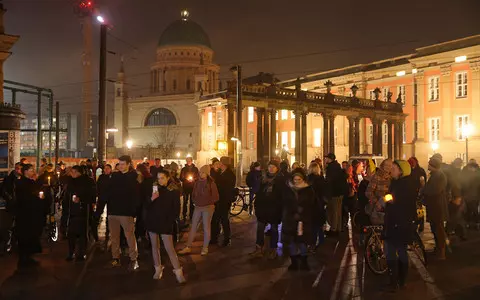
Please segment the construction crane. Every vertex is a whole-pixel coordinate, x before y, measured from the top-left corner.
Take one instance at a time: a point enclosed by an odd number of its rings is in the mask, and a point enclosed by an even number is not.
[[[93,39],[92,35],[93,19],[93,15],[95,8],[95,4],[93,0],[76,0],[74,8],[75,14],[79,17],[83,36],[83,48],[81,60],[83,71],[82,102],[81,122],[80,149],[84,149],[85,146],[94,146],[94,139],[95,133],[92,132],[91,119],[92,112],[93,78],[92,65]]]

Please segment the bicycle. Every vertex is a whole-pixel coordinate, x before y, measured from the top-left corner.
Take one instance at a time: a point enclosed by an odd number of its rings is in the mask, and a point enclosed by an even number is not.
[[[253,213],[253,204],[255,197],[255,195],[250,193],[250,191],[249,187],[242,186],[237,188],[236,187],[237,193],[237,195],[234,202],[232,203],[230,211],[230,215],[232,216],[236,216],[240,215],[243,211],[247,211],[251,216]]]

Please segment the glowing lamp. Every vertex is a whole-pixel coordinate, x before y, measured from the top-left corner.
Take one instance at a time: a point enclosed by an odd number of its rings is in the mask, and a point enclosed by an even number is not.
[[[393,198],[392,194],[386,194],[384,197],[384,201],[386,202],[390,202],[394,199]]]
[[[463,62],[467,60],[467,56],[464,55],[462,56],[455,57],[455,61],[456,63]]]

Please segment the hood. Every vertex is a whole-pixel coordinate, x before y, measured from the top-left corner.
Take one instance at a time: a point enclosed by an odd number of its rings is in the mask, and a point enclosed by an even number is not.
[[[401,178],[408,176],[411,174],[411,167],[409,162],[404,160],[395,160],[394,163],[402,170],[402,174]]]

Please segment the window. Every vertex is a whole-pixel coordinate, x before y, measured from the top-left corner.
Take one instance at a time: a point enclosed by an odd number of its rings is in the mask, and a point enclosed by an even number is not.
[[[440,132],[440,118],[436,117],[438,118],[430,118],[429,121],[429,134],[430,142],[434,142],[439,140]]]
[[[288,118],[288,111],[286,110],[281,110],[281,119],[283,120],[287,120]]]
[[[295,134],[297,133],[295,131],[291,131],[290,134],[290,140],[291,138],[290,144],[290,148],[295,148],[296,136]]]
[[[212,127],[213,125],[213,112],[208,112],[207,117],[207,121],[208,127]]]
[[[388,97],[388,94],[390,90],[389,87],[385,87],[382,89],[383,99],[385,101],[387,101]]]
[[[248,134],[248,148],[250,149],[254,149],[254,133],[253,131],[249,131]]]
[[[191,86],[191,81],[188,79],[186,82],[186,89],[189,90],[190,90]]]
[[[461,116],[456,116],[456,132],[457,140],[465,140],[466,136],[464,136],[464,126],[467,126],[469,123],[469,116],[467,115],[459,115]]]
[[[254,122],[254,107],[248,107],[248,114],[247,118],[249,124],[250,123]]]
[[[405,143],[407,142],[406,125],[405,121],[402,125],[402,142]]]
[[[383,144],[388,144],[388,127],[387,123],[383,123],[382,126],[382,136]]]
[[[314,139],[314,147],[320,147],[321,145],[321,129],[319,128],[315,128],[313,133]]]
[[[467,72],[456,73],[456,97],[459,98],[466,97],[467,95],[467,86],[468,88],[467,79]]]
[[[334,145],[338,145],[338,129],[336,126],[334,129]]]
[[[369,97],[371,100],[375,100],[375,95],[374,90],[370,90],[369,93]]]
[[[173,91],[176,91],[177,87],[177,82],[175,78],[173,81]]]
[[[368,139],[367,143],[369,144],[373,144],[373,126],[374,125],[370,124],[368,126]]]
[[[439,99],[439,77],[430,77],[428,82],[429,86],[429,101],[438,101]]]
[[[146,119],[145,124],[145,126],[159,126],[172,125],[176,125],[176,119],[173,113],[169,110],[165,108],[161,108],[153,110]]]
[[[291,111],[291,119],[295,119],[295,115],[294,111]]]
[[[276,111],[275,119],[278,120],[278,111]]]
[[[217,117],[217,127],[221,127],[223,124],[223,111],[221,110],[217,110],[216,119]]]
[[[288,145],[288,132],[281,132],[281,145],[283,148],[283,145]]]
[[[398,86],[397,87],[397,95],[401,95],[402,103],[404,107],[406,103],[406,102],[405,85],[400,85]]]

